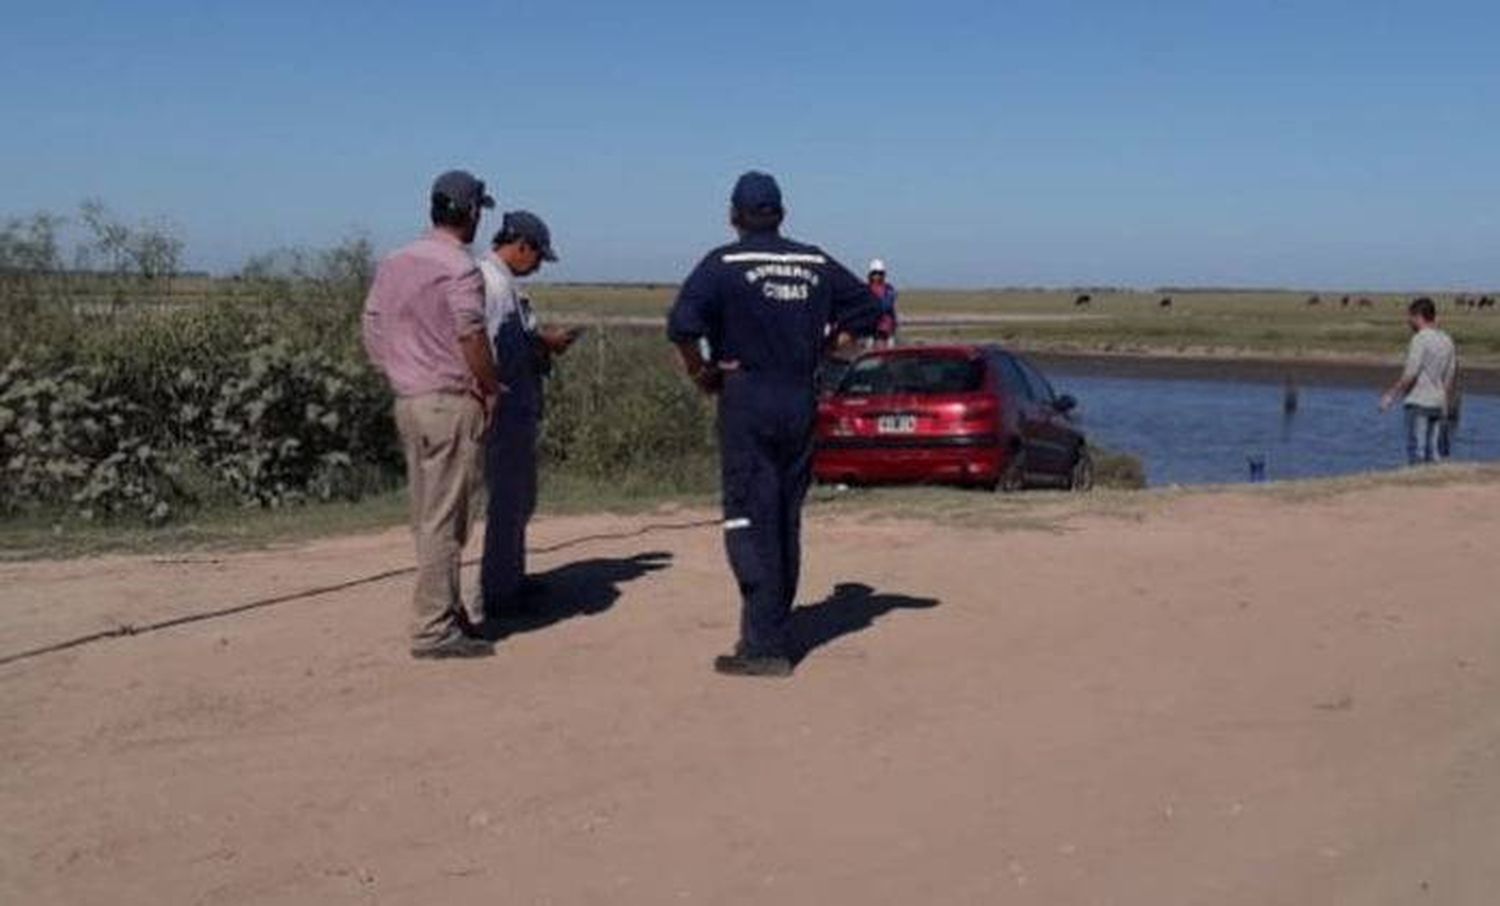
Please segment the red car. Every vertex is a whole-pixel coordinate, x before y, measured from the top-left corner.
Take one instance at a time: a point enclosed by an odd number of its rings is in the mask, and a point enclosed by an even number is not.
[[[824,483],[933,482],[969,484],[1011,490],[1039,484],[1087,491],[1093,484],[1093,464],[1085,438],[1070,416],[1077,403],[1071,396],[1056,394],[1047,379],[1029,362],[997,346],[956,345],[909,347],[868,352],[854,361],[837,385],[820,403],[814,473]]]

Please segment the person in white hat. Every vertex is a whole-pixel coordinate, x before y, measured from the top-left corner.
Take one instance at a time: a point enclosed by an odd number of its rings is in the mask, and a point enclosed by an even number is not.
[[[895,345],[897,326],[896,304],[897,290],[887,280],[886,266],[883,260],[876,258],[870,262],[868,270],[868,285],[872,293],[880,303],[880,315],[877,325],[874,341],[876,345],[890,347]]]

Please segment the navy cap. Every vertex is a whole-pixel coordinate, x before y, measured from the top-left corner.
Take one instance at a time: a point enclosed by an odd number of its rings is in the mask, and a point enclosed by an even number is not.
[[[735,185],[731,198],[731,203],[734,209],[747,212],[760,212],[779,211],[783,209],[781,192],[775,179],[771,175],[758,171],[749,171],[740,176]]]
[[[504,213],[501,227],[494,238],[494,245],[498,246],[518,239],[526,241],[541,253],[543,260],[550,261],[558,261],[557,257],[551,246],[550,231],[542,219],[529,211],[519,210]]]
[[[484,208],[489,209],[495,206],[495,199],[486,193],[485,183],[466,170],[452,170],[439,175],[433,183],[431,192],[434,201],[441,198],[453,206],[474,209]]]

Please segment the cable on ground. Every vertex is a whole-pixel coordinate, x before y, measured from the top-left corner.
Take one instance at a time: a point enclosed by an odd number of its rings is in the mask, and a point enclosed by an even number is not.
[[[38,647],[0,656],[0,666],[111,639],[140,635],[189,624],[211,620],[330,594],[352,588],[375,583],[416,572],[414,565],[384,571],[340,582],[141,624],[125,624]],[[653,523],[628,531],[591,534],[528,550],[530,554],[543,555],[594,542],[631,539],[659,532],[682,531],[719,525],[717,518],[667,523]],[[465,567],[476,565],[478,560],[463,561]]]

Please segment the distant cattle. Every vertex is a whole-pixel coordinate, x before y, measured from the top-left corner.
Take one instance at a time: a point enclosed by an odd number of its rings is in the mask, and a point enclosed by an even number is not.
[[[1310,296],[1306,300],[1306,306],[1312,307],[1321,305],[1322,300],[1320,296],[1315,294]]]
[[[1084,293],[1077,296],[1074,301],[1075,307],[1086,307],[1090,306],[1093,300],[1090,294]]]
[[[1348,308],[1350,304],[1351,300],[1350,296],[1344,294],[1340,299],[1340,308]]]
[[[1161,298],[1158,304],[1160,309],[1171,309],[1173,305],[1173,300],[1171,296]]]
[[[1454,301],[1455,307],[1471,310],[1494,308],[1497,300],[1487,294],[1475,297],[1464,295],[1456,296]]]

